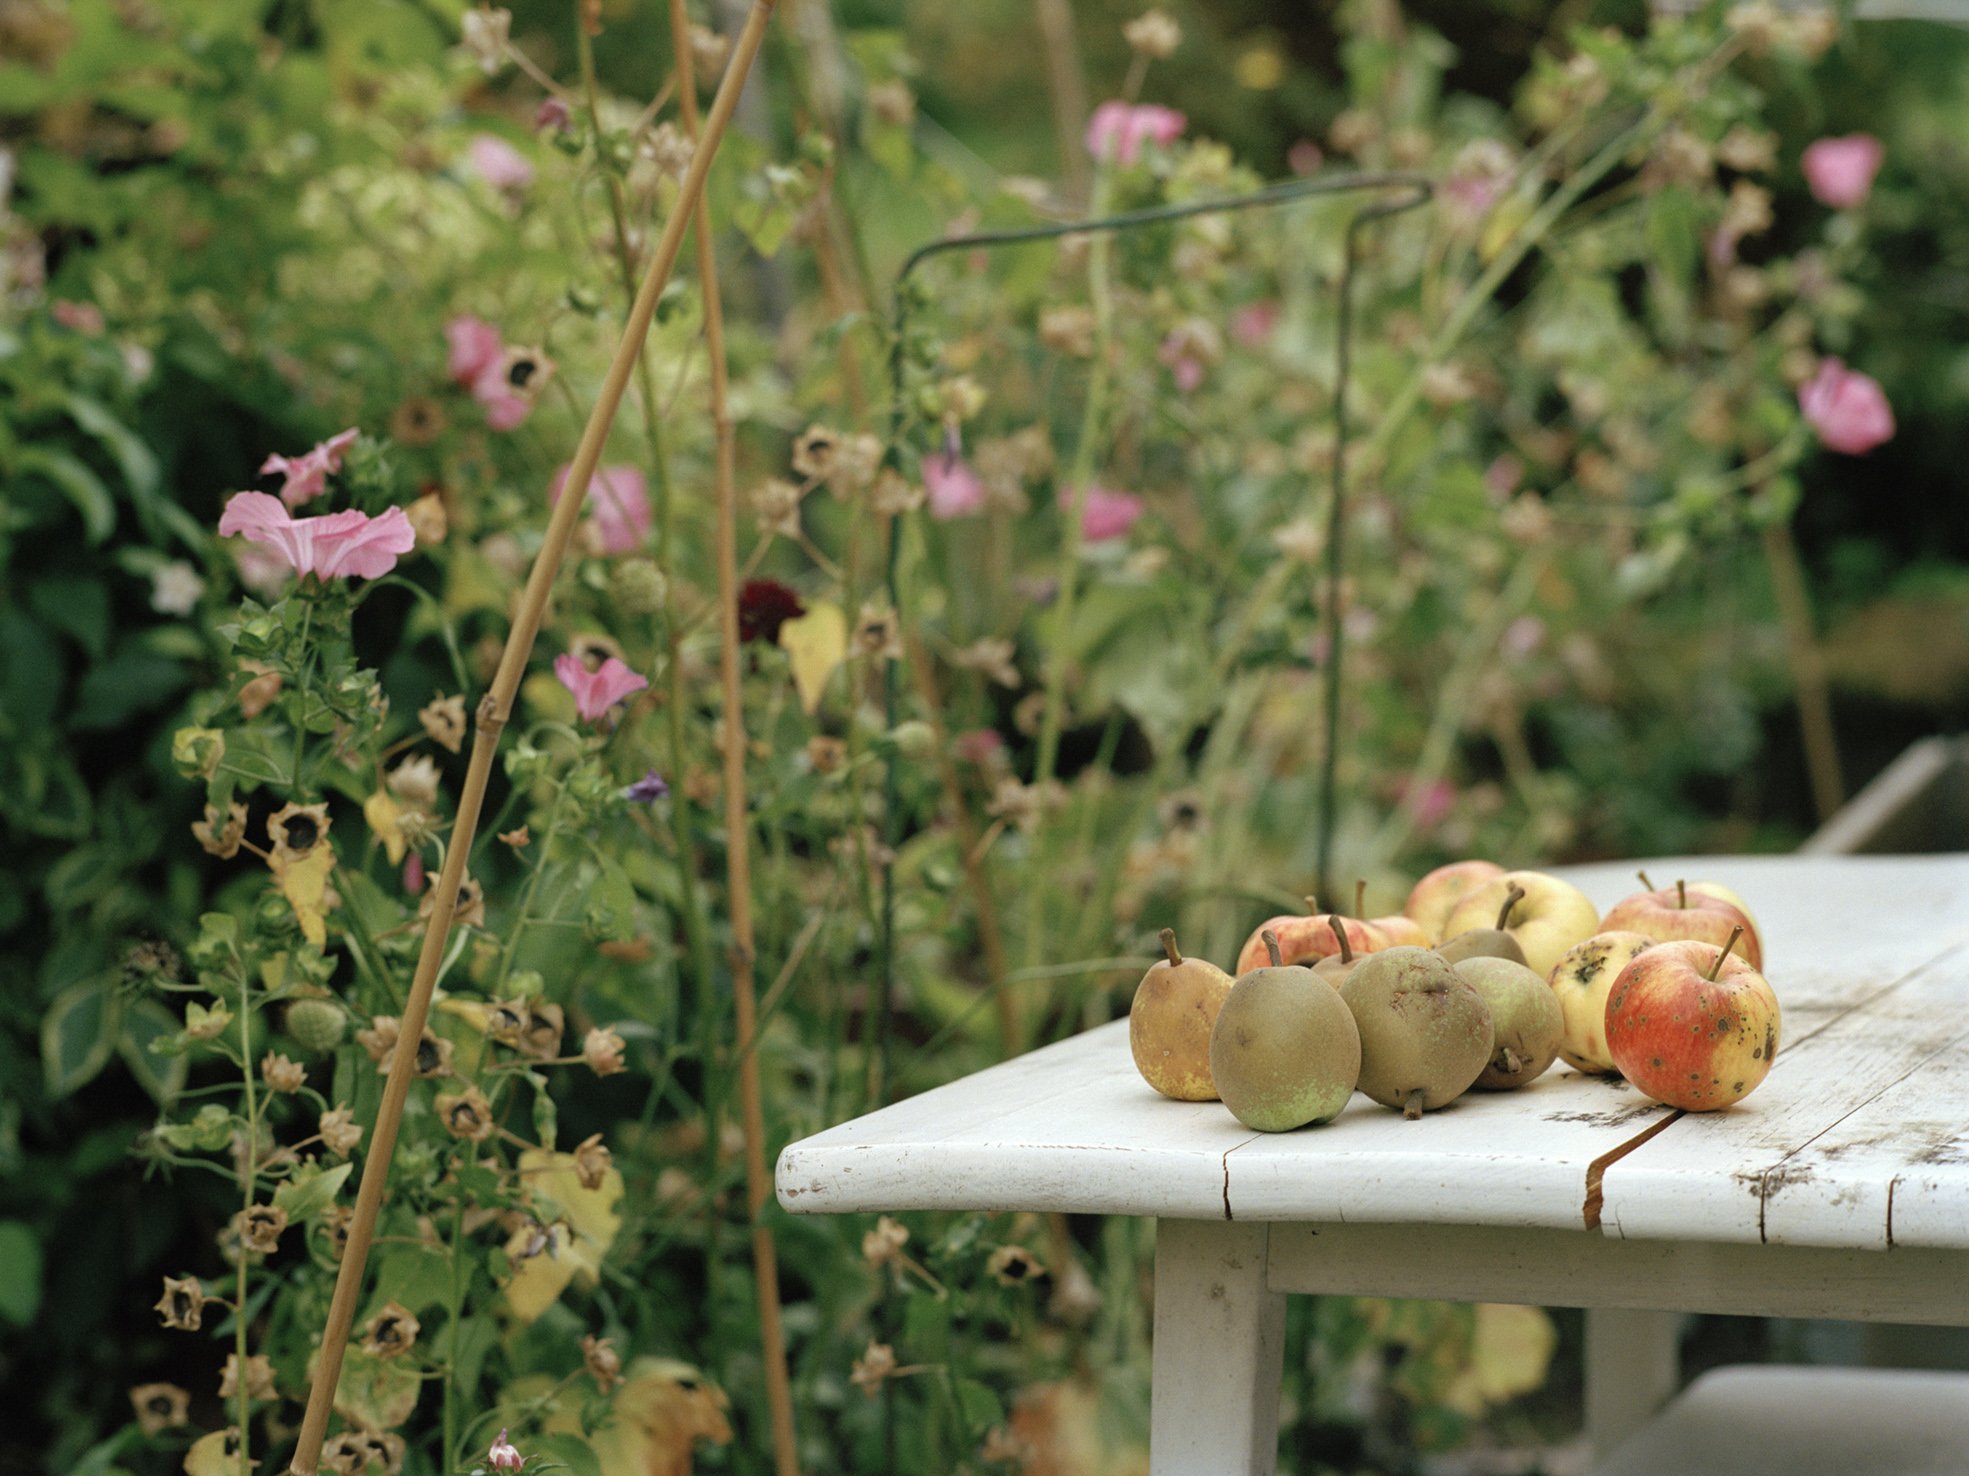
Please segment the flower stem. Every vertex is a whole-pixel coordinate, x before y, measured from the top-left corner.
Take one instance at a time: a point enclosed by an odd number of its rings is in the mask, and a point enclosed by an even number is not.
[[[241,1176],[243,1208],[249,1212],[254,1206],[256,1194],[259,1115],[251,1042],[251,969],[242,965],[240,972],[240,1025],[246,1124],[246,1145]],[[248,1304],[250,1258],[243,1243],[234,1247],[237,1258],[236,1290],[233,1315],[236,1388],[236,1419],[239,1431],[239,1476],[251,1476],[249,1421],[250,1407],[248,1365],[248,1330],[245,1310]]]

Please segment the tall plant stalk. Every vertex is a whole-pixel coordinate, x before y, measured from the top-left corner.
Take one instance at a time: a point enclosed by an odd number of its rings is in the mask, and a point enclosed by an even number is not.
[[[692,214],[778,0],[754,0],[679,192],[678,203],[660,238],[571,463],[565,485],[576,491],[553,505],[540,552],[529,575],[490,688],[479,704],[468,768],[372,1134],[291,1471],[296,1476],[316,1476],[408,1092],[498,745],[535,643],[549,597],[586,500],[579,493],[593,478],[662,293],[675,267]]]
[[[764,1365],[777,1473],[796,1476],[798,1457],[773,1232],[762,1218],[771,1192],[764,1145],[765,1129],[755,1040],[758,1028],[754,978],[755,952],[750,866],[750,825],[745,766],[747,741],[740,675],[734,422],[731,414],[721,301],[709,204],[699,193],[692,213],[710,379],[710,397],[715,433],[717,583],[720,606],[720,666],[723,726],[721,738],[729,913],[733,936],[732,968],[748,1214]],[[685,0],[670,0],[670,20],[680,79],[679,98],[686,134],[698,141],[699,123]]]

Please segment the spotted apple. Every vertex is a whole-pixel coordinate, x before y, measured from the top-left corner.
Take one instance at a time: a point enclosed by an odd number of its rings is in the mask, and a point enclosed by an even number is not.
[[[1723,948],[1691,940],[1657,944],[1636,957],[1619,975],[1607,1000],[1605,1024],[1609,1051],[1622,1075],[1652,1099],[1689,1111],[1713,1111],[1741,1101],[1767,1077],[1779,1047],[1782,1015],[1776,993],[1761,973],[1733,952],[1734,940]]]

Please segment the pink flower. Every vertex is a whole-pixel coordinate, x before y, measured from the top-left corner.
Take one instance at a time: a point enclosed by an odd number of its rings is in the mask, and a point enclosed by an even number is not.
[[[548,96],[537,106],[533,124],[537,131],[566,132],[571,126],[572,121],[570,108],[565,100],[556,96]]]
[[[1850,455],[1862,455],[1893,437],[1896,427],[1891,408],[1879,383],[1866,374],[1848,369],[1839,358],[1829,357],[1822,362],[1815,376],[1799,390],[1800,410],[1828,449]]]
[[[648,536],[652,525],[652,516],[645,478],[632,464],[601,467],[589,483],[586,499],[592,510],[591,519],[604,552],[613,554],[635,551]],[[557,503],[570,467],[564,464],[555,476],[549,498]]]
[[[575,697],[578,715],[585,721],[593,722],[599,719],[625,697],[648,686],[645,677],[631,671],[619,658],[609,657],[591,672],[575,654],[563,652],[554,663],[555,675]]]
[[[957,735],[952,742],[953,755],[959,760],[982,767],[991,762],[1005,747],[1004,737],[994,729],[973,729]]]
[[[1448,817],[1452,811],[1457,797],[1457,791],[1448,781],[1439,779],[1430,783],[1412,787],[1405,782],[1402,786],[1402,799],[1417,825],[1426,830],[1432,829]]]
[[[1544,640],[1546,629],[1544,622],[1536,616],[1526,615],[1513,620],[1506,628],[1501,642],[1505,649],[1518,656],[1528,656],[1537,650]]]
[[[1867,133],[1818,139],[1803,151],[1801,165],[1810,191],[1819,202],[1833,209],[1857,208],[1866,202],[1883,159],[1883,144]]]
[[[287,560],[276,549],[253,543],[241,543],[234,547],[233,554],[242,584],[263,598],[272,599],[279,596],[292,572]]]
[[[1082,514],[1082,539],[1089,543],[1107,541],[1125,536],[1146,509],[1141,497],[1107,489],[1095,484],[1087,488]],[[1069,489],[1062,489],[1060,500],[1063,507],[1071,507],[1071,495]]]
[[[1314,140],[1302,138],[1290,146],[1287,157],[1288,166],[1295,175],[1309,175],[1317,171],[1324,162],[1324,153]]]
[[[488,1466],[495,1471],[519,1471],[526,1461],[508,1438],[508,1432],[503,1426],[498,1436],[489,1449],[487,1460]]]
[[[413,896],[420,895],[424,888],[426,878],[425,865],[420,853],[412,851],[405,862],[402,873],[402,882],[405,892]]]
[[[953,451],[934,453],[923,460],[922,468],[929,510],[933,518],[942,521],[977,515],[986,505],[986,490],[982,482],[962,458]]]
[[[485,407],[487,428],[500,432],[507,432],[516,428],[526,420],[532,408],[532,401],[524,396],[512,393],[504,388],[497,388],[481,394],[479,385],[474,385],[474,395]]]
[[[297,573],[325,579],[345,577],[377,578],[393,569],[398,556],[412,551],[416,535],[402,507],[393,507],[374,519],[354,508],[326,516],[294,518],[275,496],[244,490],[229,498],[217,528],[221,536],[239,535],[277,550]]]
[[[326,477],[340,470],[344,453],[358,437],[358,430],[352,427],[318,444],[299,457],[290,458],[275,454],[267,457],[260,469],[261,476],[282,474],[285,479],[279,495],[289,508],[296,508],[325,492]]]
[[[457,384],[470,385],[489,369],[498,365],[504,351],[500,333],[496,327],[473,315],[463,314],[448,321],[445,330],[449,351],[448,373]]]
[[[50,314],[56,322],[74,331],[90,336],[101,336],[105,331],[106,325],[101,309],[94,304],[69,300],[55,300],[50,305]]]
[[[1206,373],[1206,363],[1192,349],[1192,338],[1176,329],[1165,337],[1158,349],[1157,358],[1170,372],[1177,389],[1184,394],[1192,393],[1202,384]]]
[[[533,182],[535,172],[531,163],[512,145],[494,135],[482,133],[472,137],[467,147],[467,161],[472,170],[496,190],[517,192],[525,189]]]
[[[540,350],[526,348],[502,348],[469,382],[470,393],[485,409],[489,429],[501,432],[513,430],[528,418],[539,391],[553,375],[556,366]]]
[[[1274,300],[1264,300],[1245,305],[1236,311],[1231,321],[1231,333],[1236,342],[1247,349],[1261,346],[1275,330],[1280,314],[1280,305]]]
[[[1144,143],[1167,149],[1182,133],[1188,121],[1182,112],[1152,104],[1131,105],[1119,99],[1101,103],[1090,119],[1085,137],[1087,150],[1097,162],[1131,165],[1138,159]]]

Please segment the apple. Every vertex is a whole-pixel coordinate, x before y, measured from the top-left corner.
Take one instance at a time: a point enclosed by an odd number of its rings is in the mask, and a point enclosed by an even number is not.
[[[1776,993],[1761,973],[1732,952],[1736,939],[1721,948],[1693,940],[1654,945],[1627,965],[1615,982],[1606,1004],[1606,1039],[1615,1064],[1630,1082],[1655,1101],[1694,1112],[1727,1108],[1754,1090],[1769,1072],[1779,1045],[1781,1014]]]
[[[1234,974],[1241,975],[1269,964],[1269,955],[1263,935],[1268,931],[1276,935],[1284,965],[1307,964],[1339,953],[1339,944],[1330,922],[1337,921],[1345,932],[1351,950],[1360,953],[1375,952],[1390,946],[1387,938],[1362,920],[1318,911],[1315,897],[1306,897],[1307,913],[1282,915],[1266,920],[1252,933],[1239,953]]]
[[[1560,1005],[1565,1024],[1559,1056],[1576,1069],[1585,1073],[1615,1074],[1618,1070],[1606,1044],[1606,1003],[1616,979],[1632,960],[1656,942],[1638,933],[1603,931],[1568,950],[1553,968],[1547,979]]]
[[[1577,888],[1555,877],[1533,871],[1513,871],[1500,874],[1466,892],[1449,914],[1441,934],[1444,942],[1466,932],[1495,926],[1512,885],[1525,893],[1512,910],[1506,930],[1517,940],[1529,967],[1546,978],[1563,954],[1601,929],[1596,906]]]
[[[1402,912],[1420,926],[1427,940],[1419,946],[1432,946],[1445,936],[1443,929],[1450,913],[1466,893],[1502,875],[1504,869],[1489,860],[1471,859],[1441,866],[1428,873],[1414,885]]]
[[[1734,890],[1720,883],[1709,881],[1694,881],[1686,883],[1688,891],[1717,898],[1737,908],[1750,922],[1750,930],[1761,939],[1761,927],[1747,902]],[[1648,891],[1656,890],[1646,871],[1636,873]]]
[[[1367,926],[1379,933],[1387,940],[1386,946],[1402,946],[1427,947],[1432,946],[1433,940],[1422,925],[1406,914],[1396,914],[1376,917],[1367,920]]]
[[[1761,941],[1749,916],[1735,905],[1710,892],[1699,890],[1701,885],[1678,882],[1672,887],[1631,895],[1615,905],[1601,922],[1602,931],[1632,931],[1660,942],[1697,941],[1721,947],[1735,929],[1742,929],[1741,954],[1753,969],[1762,967]]]

